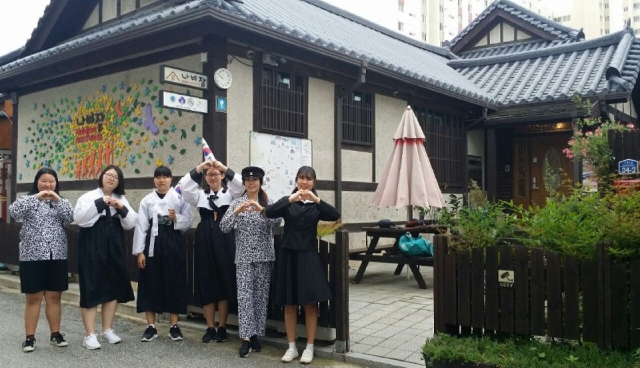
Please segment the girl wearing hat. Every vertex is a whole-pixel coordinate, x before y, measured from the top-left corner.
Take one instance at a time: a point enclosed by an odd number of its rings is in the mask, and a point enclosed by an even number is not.
[[[41,168],[36,174],[31,191],[25,195],[18,197],[16,201],[9,206],[9,213],[14,219],[24,221],[20,234],[19,253],[21,290],[25,295],[26,302],[24,315],[26,334],[26,339],[22,346],[24,352],[32,352],[35,347],[35,333],[40,314],[42,300],[45,300],[46,315],[51,333],[50,338],[51,344],[61,347],[69,345],[60,332],[61,310],[61,293],[68,289],[67,239],[64,227],[73,220],[73,208],[69,200],[59,196],[58,178],[56,172],[49,168]]]
[[[214,340],[218,342],[227,341],[226,323],[231,301],[234,308],[236,299],[235,270],[234,264],[235,246],[233,235],[223,233],[220,228],[220,222],[232,201],[242,195],[243,188],[240,176],[218,161],[212,161],[206,160],[181,179],[179,184],[184,200],[192,206],[198,209],[201,219],[196,230],[194,253],[194,274],[195,288],[203,309],[208,328],[203,336],[202,341],[207,343]],[[215,320],[216,304],[218,309],[219,319],[219,329],[215,330]],[[204,190],[198,188],[204,176],[208,189]],[[223,187],[223,181],[226,177],[228,187]]]
[[[284,306],[285,326],[289,347],[281,361],[289,363],[298,356],[295,341],[297,306],[304,306],[307,338],[307,345],[299,362],[306,364],[311,363],[314,353],[314,342],[317,326],[318,310],[317,303],[329,300],[331,296],[329,285],[322,268],[317,250],[317,225],[319,221],[337,221],[341,214],[332,206],[319,198],[314,188],[316,177],[315,169],[303,165],[296,174],[296,187],[291,196],[282,198],[272,205],[265,208],[264,215],[270,218],[284,217],[285,222],[282,243],[278,253],[278,263],[276,271],[276,303]]]
[[[280,224],[282,218],[270,219],[266,218],[262,212],[267,205],[272,204],[266,193],[261,187],[263,182],[264,172],[261,168],[252,166],[242,169],[242,178],[245,189],[244,195],[232,202],[220,225],[223,232],[228,233],[235,228],[236,240],[236,270],[238,303],[239,335],[242,340],[239,357],[247,357],[251,351],[260,352],[261,346],[257,336],[264,336],[266,327],[267,307],[272,266],[275,256],[272,229]]]
[[[168,312],[170,316],[169,336],[174,341],[182,340],[183,336],[178,325],[178,314],[187,314],[187,283],[186,250],[182,232],[190,228],[193,219],[191,207],[171,185],[172,173],[168,167],[160,166],[154,170],[154,185],[156,189],[142,199],[139,206],[138,217],[133,239],[133,255],[137,256],[139,271],[137,306],[137,313],[145,313],[148,326],[140,339],[145,343],[159,336],[155,325],[156,313]]]

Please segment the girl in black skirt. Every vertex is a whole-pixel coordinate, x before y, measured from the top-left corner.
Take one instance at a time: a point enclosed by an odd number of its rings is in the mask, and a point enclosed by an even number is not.
[[[95,333],[95,322],[98,304],[102,306],[102,340],[112,344],[120,343],[121,339],[111,328],[114,320],[117,304],[135,300],[125,262],[125,250],[124,229],[132,229],[137,222],[137,213],[133,210],[124,196],[124,178],[120,167],[110,165],[103,170],[98,179],[99,188],[85,194],[79,198],[74,211],[74,219],[81,228],[78,244],[78,261],[80,284],[80,303],[86,335],[82,345],[91,350],[102,348]]]
[[[175,341],[183,340],[183,336],[178,325],[178,315],[187,313],[187,281],[186,250],[182,232],[190,228],[193,218],[190,205],[183,200],[182,196],[171,187],[172,173],[168,167],[160,166],[154,170],[154,185],[156,189],[142,199],[139,206],[138,219],[133,238],[133,255],[137,255],[137,262],[140,270],[138,284],[137,313],[145,313],[148,326],[140,340],[144,342],[150,341],[158,336],[155,324],[156,313],[169,312],[170,318],[169,337]]]
[[[26,296],[25,321],[26,339],[22,346],[24,352],[32,352],[35,347],[35,333],[40,314],[41,302],[44,297],[46,305],[46,315],[51,332],[50,342],[59,347],[68,345],[60,332],[61,310],[61,293],[68,289],[67,239],[64,227],[73,220],[73,208],[69,200],[59,197],[58,179],[56,172],[49,168],[42,168],[37,172],[31,191],[25,195],[19,197],[9,208],[9,213],[14,219],[24,221],[20,234],[19,253],[21,290]]]
[[[242,195],[243,189],[241,177],[218,161],[204,161],[181,179],[179,184],[185,201],[194,207],[198,208],[201,220],[197,227],[194,249],[194,277],[195,291],[202,306],[207,325],[207,329],[201,340],[207,343],[212,341],[221,342],[227,341],[226,323],[229,310],[234,310],[236,305],[235,252],[235,244],[233,235],[223,233],[220,228],[220,222],[232,201]],[[215,319],[216,305],[218,310],[219,322],[219,329],[215,329]],[[208,186],[205,190],[199,188],[203,175]],[[229,186],[223,187],[223,181],[226,177]]]
[[[298,171],[296,177],[296,187],[291,196],[282,198],[274,204],[266,207],[264,213],[266,217],[272,218],[283,217],[285,222],[281,246],[277,256],[276,283],[276,303],[284,306],[285,326],[289,347],[281,361],[289,363],[298,356],[295,341],[297,306],[304,306],[307,337],[307,345],[299,362],[306,364],[311,363],[314,351],[313,347],[317,326],[318,310],[317,303],[329,300],[331,296],[328,280],[323,272],[317,249],[317,225],[319,221],[337,221],[341,215],[334,207],[319,199],[314,187],[316,179],[315,169],[304,165]]]

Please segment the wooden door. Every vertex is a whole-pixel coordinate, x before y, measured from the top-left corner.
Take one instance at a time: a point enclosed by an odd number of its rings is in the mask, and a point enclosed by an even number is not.
[[[562,152],[570,138],[570,134],[548,134],[543,135],[519,137],[514,140],[514,204],[519,205],[543,206],[552,191],[557,191],[563,193],[570,193],[568,182],[573,176],[573,164]]]

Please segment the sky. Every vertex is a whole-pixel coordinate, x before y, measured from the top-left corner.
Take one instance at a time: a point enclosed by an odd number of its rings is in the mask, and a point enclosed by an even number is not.
[[[2,3],[2,24],[5,31],[4,35],[0,40],[0,56],[4,55],[21,47],[27,42],[38,23],[38,21],[42,16],[46,7],[50,2],[50,0],[28,0],[10,1],[4,0]]]

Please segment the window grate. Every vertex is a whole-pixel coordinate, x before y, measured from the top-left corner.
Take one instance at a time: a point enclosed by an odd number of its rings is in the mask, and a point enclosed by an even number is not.
[[[261,114],[259,130],[304,137],[306,133],[306,121],[307,117],[306,106],[307,86],[306,77],[286,72],[263,68],[262,73],[261,98]]]
[[[373,146],[373,128],[374,108],[373,103],[374,99],[372,94],[364,93],[355,91],[350,94],[342,98],[342,143],[369,146]]]

